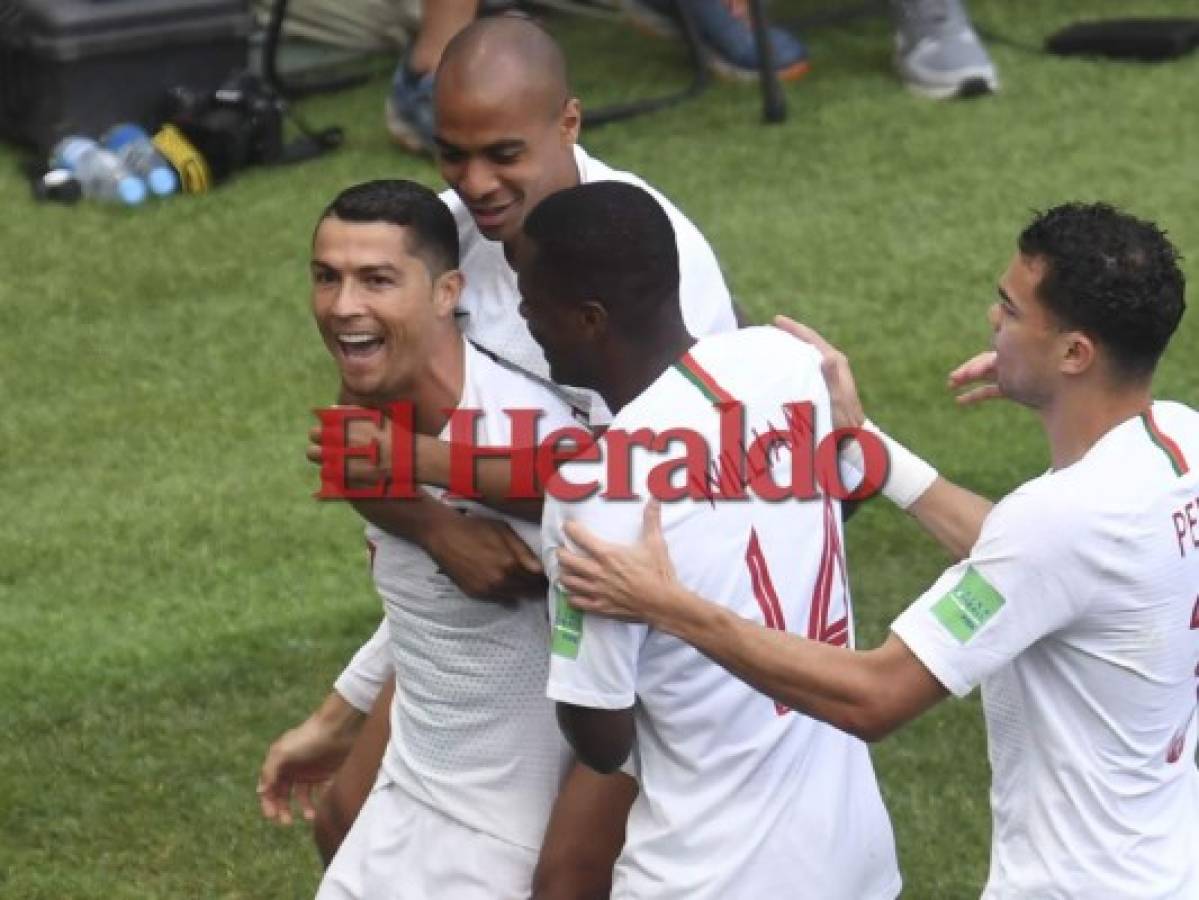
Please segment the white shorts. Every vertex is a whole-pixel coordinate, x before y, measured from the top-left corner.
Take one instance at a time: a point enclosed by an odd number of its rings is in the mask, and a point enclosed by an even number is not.
[[[318,889],[316,900],[517,900],[529,900],[538,854],[461,824],[410,796],[381,774],[330,865]]]

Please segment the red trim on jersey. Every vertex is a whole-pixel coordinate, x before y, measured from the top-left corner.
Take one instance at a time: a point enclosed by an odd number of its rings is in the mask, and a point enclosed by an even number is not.
[[[768,627],[778,630],[787,630],[781,604],[769,573],[756,531],[751,528],[750,538],[746,553],[746,559],[750,572],[755,596],[761,608]]]
[[[698,388],[704,393],[713,404],[737,403],[736,399],[718,383],[695,359],[690,352],[686,352],[675,364],[676,368]]]
[[[766,627],[774,630],[785,631],[786,627],[780,601],[770,576],[768,567],[755,529],[751,528],[750,538],[745,557],[750,574],[753,592],[764,618]],[[791,709],[775,700],[774,704],[777,715],[785,715]]]
[[[813,589],[812,599],[810,606],[808,635],[811,640],[819,640],[823,629],[826,603],[822,601],[829,595],[831,584],[826,588],[829,572],[830,543],[827,516],[823,516],[822,554]]]
[[[1177,763],[1181,759],[1185,745],[1186,738],[1193,713],[1192,716],[1188,716],[1187,720],[1180,728],[1173,737],[1167,748],[1166,757],[1166,763],[1171,764]]]
[[[1167,455],[1177,475],[1181,476],[1188,473],[1189,467],[1186,459],[1177,443],[1160,429],[1155,420],[1151,408],[1142,414],[1142,419],[1149,434],[1154,443]]]
[[[822,555],[811,602],[808,635],[810,639],[837,646],[846,646],[848,642],[848,613],[830,625],[828,619],[832,598],[833,577],[839,566],[843,589],[847,592],[844,560],[831,500],[826,494],[823,511],[824,529]]]

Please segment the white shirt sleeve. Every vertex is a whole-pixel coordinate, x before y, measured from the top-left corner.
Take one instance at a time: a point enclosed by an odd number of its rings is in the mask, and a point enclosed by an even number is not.
[[[386,619],[384,619],[371,637],[356,653],[334,684],[334,689],[354,708],[364,713],[368,713],[386,682],[395,675],[389,644],[390,638]]]
[[[1068,506],[1044,490],[1016,493],[996,506],[986,520],[979,539],[968,558],[951,567],[893,623],[892,630],[944,686],[956,696],[965,696],[988,676],[1005,665],[1042,637],[1061,629],[1085,611],[1087,600],[1084,568],[1076,564],[1078,542],[1086,543],[1085,526]]]
[[[642,506],[633,502],[600,503],[594,499],[587,502],[569,505],[547,498],[542,529],[543,555],[550,586],[549,606],[551,630],[550,665],[547,696],[553,700],[595,709],[627,709],[635,704],[639,654],[648,629],[645,625],[621,622],[579,612],[568,604],[567,595],[558,582],[557,548],[565,543],[563,526],[567,520],[576,520],[601,537],[623,543],[631,543],[639,536]]]
[[[684,323],[689,333],[698,338],[717,333],[735,330],[737,326],[731,296],[713,250],[696,226],[679,211],[670,205],[664,205],[675,231],[680,273],[680,304]]]

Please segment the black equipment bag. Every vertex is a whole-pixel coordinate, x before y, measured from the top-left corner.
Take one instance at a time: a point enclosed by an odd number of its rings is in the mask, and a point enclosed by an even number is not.
[[[252,20],[246,0],[0,0],[0,135],[45,150],[68,133],[96,136],[116,122],[133,121],[152,131],[161,123],[167,89],[183,86],[199,92],[212,92],[235,70],[245,68]]]
[[[1199,19],[1165,18],[1161,19],[1125,19],[1076,23],[1053,34],[1046,41],[1046,48],[1049,52],[1061,55],[1087,55],[1153,62],[1172,59],[1185,55],[1199,46]]]

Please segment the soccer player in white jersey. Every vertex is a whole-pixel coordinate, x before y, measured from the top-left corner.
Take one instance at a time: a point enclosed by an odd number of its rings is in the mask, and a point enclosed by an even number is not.
[[[1195,762],[1199,692],[1199,413],[1180,403],[1153,400],[1151,382],[1156,365],[1184,312],[1184,279],[1175,249],[1156,226],[1102,204],[1066,204],[1036,217],[1021,235],[990,312],[995,347],[952,374],[955,385],[993,378],[964,399],[1004,396],[1037,412],[1047,435],[1052,467],[994,505],[949,483],[894,441],[888,493],[960,559],[896,620],[884,645],[854,654],[764,629],[700,598],[670,577],[668,557],[650,515],[646,540],[630,551],[573,531],[571,536],[595,558],[564,552],[562,582],[585,610],[638,617],[687,642],[776,700],[867,738],[878,739],[950,694],[961,697],[981,685],[993,779],[991,867],[984,898],[1126,898],[1170,900],[1199,897],[1199,773]],[[809,330],[790,322],[790,328],[822,349],[840,425],[861,426],[864,418],[846,359]]]
[[[649,189],[669,217],[678,243],[683,319],[694,335],[734,329],[737,317],[715,255],[697,228],[666,198],[632,174],[613,169],[586,153],[577,143],[582,114],[579,101],[570,94],[563,54],[551,37],[529,19],[501,16],[483,19],[464,30],[449,44],[438,72],[436,93],[438,165],[450,189],[441,194],[457,220],[465,284],[459,303],[460,325],[466,336],[502,360],[551,385],[545,358],[519,316],[516,277],[512,264],[525,216],[543,196],[576,184],[602,180],[626,181]],[[485,600],[506,599],[544,588],[541,565],[503,521],[453,515],[438,503],[373,501],[356,505],[375,525],[418,544],[466,594]],[[368,728],[318,810],[315,829],[323,854],[330,856],[373,780],[387,725]],[[342,698],[364,712],[391,680],[390,657],[381,631],[355,657],[335,685]],[[287,768],[321,750],[328,733],[312,717],[267,759],[271,766]],[[565,389],[561,393],[592,425],[602,425],[609,416],[597,394]],[[361,423],[353,429],[353,443],[380,442],[384,462],[388,435]],[[631,788],[597,782],[596,794],[608,802],[631,794]],[[565,869],[578,870],[579,852],[568,848],[562,857]],[[387,697],[375,705],[374,717],[386,716]],[[383,472],[367,469],[361,476],[370,483]],[[320,447],[312,447],[312,459],[320,461]]]
[[[533,876],[551,808],[571,757],[543,694],[549,626],[540,595],[528,596],[510,606],[480,603],[465,596],[419,547],[368,525],[372,573],[386,613],[388,646],[397,684],[391,706],[392,729],[377,783],[326,873],[317,897],[444,897],[456,900],[526,900],[532,892]],[[381,181],[348,188],[328,206],[317,227],[312,247],[312,306],[318,329],[339,369],[344,394],[358,405],[378,409],[400,401],[410,403],[417,433],[444,434],[451,408],[479,410],[478,441],[495,447],[512,444],[512,424],[504,409],[542,410],[538,428],[551,430],[573,424],[571,409],[545,386],[500,365],[465,339],[456,325],[455,311],[462,284],[455,223],[443,203],[427,189],[409,182]],[[461,515],[500,517],[479,504],[437,497]],[[290,800],[277,781],[262,784],[264,809]],[[506,519],[531,548],[538,546],[537,525]],[[363,717],[348,707],[342,711],[347,735]]]
[[[641,786],[628,820],[626,844],[613,873],[612,898],[720,900],[797,896],[852,900],[895,897],[900,886],[892,835],[865,744],[842,731],[773,703],[679,640],[643,626],[573,614],[553,577],[552,564],[566,521],[582,522],[614,541],[635,539],[641,522],[641,504],[612,497],[624,481],[644,504],[646,490],[682,493],[666,510],[666,540],[677,551],[680,577],[742,614],[842,646],[851,641],[852,619],[842,552],[839,504],[822,492],[795,509],[754,496],[764,470],[780,485],[792,484],[789,437],[766,454],[749,451],[743,475],[751,484],[742,500],[714,496],[739,483],[735,465],[708,477],[722,437],[722,407],[740,403],[748,435],[804,431],[786,405],[810,403],[813,441],[826,437],[831,427],[828,398],[815,353],[794,354],[792,340],[773,328],[753,328],[698,340],[690,335],[679,311],[676,249],[669,220],[647,192],[628,184],[595,182],[550,195],[528,217],[518,261],[522,306],[531,333],[543,346],[554,380],[596,388],[616,417],[600,442],[603,462],[569,461],[557,472],[561,484],[596,484],[587,499],[570,502],[548,485],[542,529],[554,626],[548,695],[558,701],[559,722],[582,761],[604,773],[629,763]],[[656,450],[628,452],[639,431]]]

